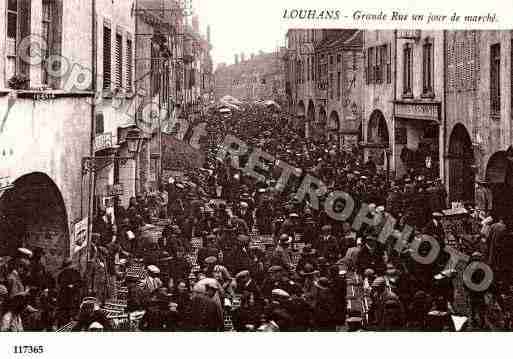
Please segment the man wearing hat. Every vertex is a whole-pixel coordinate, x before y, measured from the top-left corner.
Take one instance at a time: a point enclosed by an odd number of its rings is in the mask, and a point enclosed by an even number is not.
[[[14,263],[11,271],[7,277],[7,287],[9,294],[9,298],[11,298],[18,294],[26,292],[26,287],[24,281],[28,273],[30,267],[30,263],[28,259],[17,257],[19,258],[13,259]]]
[[[335,331],[336,327],[336,298],[335,298],[331,287],[331,283],[329,279],[325,277],[321,277],[314,283],[316,290],[316,294],[314,308],[314,314],[315,326],[318,331]]]
[[[338,259],[340,248],[339,244],[337,240],[332,234],[332,225],[325,225],[321,227],[321,233],[316,243],[315,242],[314,248],[318,251],[319,255],[328,259],[335,261]]]
[[[430,220],[426,226],[423,232],[434,237],[438,241],[441,246],[440,248],[443,249],[445,245],[445,233],[441,221],[443,217],[443,214],[439,212],[433,212]]]
[[[301,254],[296,267],[296,271],[299,273],[305,269],[305,265],[308,264],[312,265],[315,268],[317,265],[317,251],[313,248],[311,243],[307,243],[303,248]]]
[[[203,263],[206,258],[211,256],[217,258],[218,258],[219,254],[219,250],[216,246],[216,241],[217,239],[215,235],[211,234],[206,236],[204,242],[204,246],[199,248],[198,251],[197,255],[197,259],[199,263]]]
[[[268,275],[264,280],[261,287],[262,289],[262,293],[264,297],[269,298],[273,289],[279,288],[281,284],[281,280],[283,276],[283,267],[276,265],[272,265],[268,270]]]
[[[61,267],[61,271],[57,278],[57,283],[59,290],[58,299],[59,317],[58,319],[60,326],[67,324],[75,315],[79,306],[79,297],[82,287],[82,279],[79,271],[74,268],[71,258],[64,259]]]
[[[293,266],[292,255],[290,248],[292,242],[292,238],[288,235],[284,233],[280,235],[279,243],[273,253],[273,257],[271,261],[274,264],[279,265],[288,270],[292,269]]]
[[[147,293],[150,294],[154,293],[156,291],[160,288],[161,288],[163,284],[160,278],[160,270],[157,266],[152,264],[152,265],[147,266],[148,275],[144,282],[144,287]]]
[[[245,222],[250,231],[253,227],[254,222],[252,209],[249,208],[249,204],[245,201],[241,201],[238,205],[234,210],[234,215],[238,218],[239,218]]]
[[[237,273],[244,270],[250,269],[252,265],[252,259],[250,255],[249,248],[250,239],[247,235],[243,234],[239,234],[236,239],[236,243],[234,243],[234,247],[226,257],[225,259],[226,265],[232,272]]]

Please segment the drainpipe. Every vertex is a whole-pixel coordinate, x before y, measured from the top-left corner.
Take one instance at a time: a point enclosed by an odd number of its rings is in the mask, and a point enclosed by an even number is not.
[[[449,193],[449,188],[448,174],[446,170],[447,166],[446,165],[446,160],[448,159],[446,154],[447,144],[447,109],[447,83],[446,79],[447,75],[447,50],[446,52],[447,44],[447,30],[443,30],[443,87],[443,100],[442,104],[443,108],[443,139],[442,143],[443,147],[442,149],[443,153],[441,158],[443,162],[440,166],[441,168],[443,165],[443,172],[442,170],[443,177],[441,179],[445,185],[446,189],[446,193]],[[447,202],[447,198],[443,199]]]
[[[391,137],[392,137],[392,143],[388,145],[391,153],[392,160],[394,163],[393,169],[396,174],[395,157],[396,157],[395,148],[395,128],[396,112],[397,90],[397,30],[394,30],[394,46],[393,59],[394,63],[393,90],[393,96],[394,102],[393,100],[392,117],[392,136],[390,136],[389,134],[389,142]],[[387,167],[390,167],[389,159]],[[395,179],[395,174],[393,178]]]
[[[97,68],[97,49],[96,42],[97,44],[96,23],[96,0],[91,0],[91,29],[92,33],[91,44],[91,63],[93,76],[92,77],[91,89],[93,93],[93,100],[91,103],[91,121],[90,144],[90,156],[94,158],[94,145],[96,126],[95,116],[96,112]],[[89,177],[88,223],[87,246],[86,259],[87,257],[86,268],[86,273],[90,273],[90,256],[92,241],[92,227],[94,212],[94,207],[95,185],[96,182],[94,166],[94,161]],[[87,289],[93,290],[94,280],[88,283]]]

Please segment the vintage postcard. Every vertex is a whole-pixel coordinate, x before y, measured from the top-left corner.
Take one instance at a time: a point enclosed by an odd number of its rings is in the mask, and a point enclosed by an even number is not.
[[[56,338],[81,332],[80,341],[103,340],[102,332],[120,332],[138,337],[147,332],[231,332],[257,333],[266,332],[324,333],[323,337],[342,332],[457,332],[510,331],[513,327],[513,75],[512,4],[445,4],[441,1],[413,9],[407,1],[347,3],[332,1],[136,0],[0,0],[0,188],[0,338],[10,358],[46,356],[53,348],[39,333],[50,332]],[[3,332],[33,332],[31,337],[12,337]],[[95,348],[85,345],[84,354]]]

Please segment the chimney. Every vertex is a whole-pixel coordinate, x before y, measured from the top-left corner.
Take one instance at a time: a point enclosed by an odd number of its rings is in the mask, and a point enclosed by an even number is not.
[[[235,54],[234,59],[234,63],[237,64],[239,63],[239,55],[237,54]]]
[[[211,28],[209,24],[207,27],[207,41],[210,45],[211,41]]]
[[[240,53],[242,54],[240,56],[241,62],[244,62],[245,61],[245,57],[244,53]]]
[[[199,19],[198,15],[195,15],[192,19],[192,24],[193,30],[195,33],[199,33]]]

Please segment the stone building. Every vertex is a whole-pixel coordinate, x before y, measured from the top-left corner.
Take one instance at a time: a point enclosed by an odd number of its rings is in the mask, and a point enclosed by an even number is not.
[[[285,90],[284,71],[282,58],[282,54],[279,50],[272,53],[264,53],[262,52],[257,55],[251,55],[247,60],[243,54],[239,55],[235,55],[235,60],[233,65],[219,64],[215,72],[215,96],[218,100],[227,94],[244,101],[273,100],[281,104],[285,95]]]
[[[365,82],[364,101],[365,105],[363,129],[365,156],[366,160],[370,160],[383,169],[389,171],[389,178],[398,178],[411,173],[420,174],[433,178],[443,177],[443,143],[444,135],[443,118],[444,85],[445,81],[443,60],[444,44],[442,31],[408,30],[367,30],[365,34]]]
[[[296,114],[298,126],[303,129],[306,137],[315,137],[320,140],[327,139],[337,145],[350,146],[357,144],[363,106],[361,100],[363,62],[362,51],[363,32],[355,30],[297,29],[290,29],[287,34],[287,52],[284,58],[287,77],[286,82],[287,101],[290,112]]]
[[[1,0],[0,27],[4,31],[0,41],[0,156],[0,256],[12,254],[17,247],[24,246],[31,248],[40,247],[46,251],[45,261],[50,270],[56,270],[73,249],[72,243],[74,224],[87,216],[87,176],[82,176],[81,164],[82,158],[91,154],[92,96],[91,86],[92,52],[92,25],[93,13],[90,2],[77,1]],[[32,57],[27,57],[24,39],[31,34],[37,36],[35,41],[44,40],[48,50]],[[77,79],[79,73],[84,73],[85,78]]]
[[[446,181],[449,191],[449,201],[475,202],[475,193],[483,188],[474,186],[476,182],[485,181],[492,194],[492,213],[511,217],[512,209],[513,187],[511,178],[512,138],[511,122],[512,118],[512,45],[513,37],[511,31],[447,31],[445,35],[446,49],[447,92],[446,139]]]

